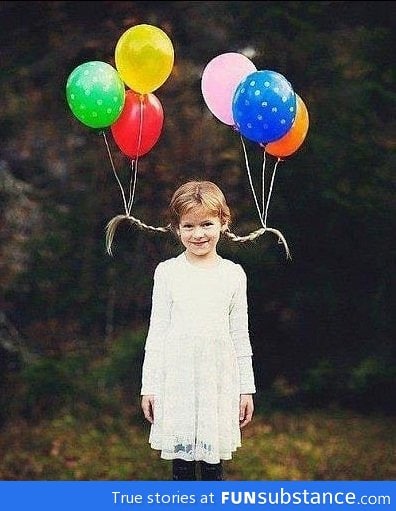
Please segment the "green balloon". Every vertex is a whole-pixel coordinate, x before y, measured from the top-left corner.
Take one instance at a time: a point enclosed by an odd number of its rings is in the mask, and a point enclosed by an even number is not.
[[[92,128],[104,128],[113,124],[119,117],[123,109],[125,101],[125,88],[124,84],[115,68],[105,62],[97,61],[91,61],[80,65],[72,71],[68,78],[66,86],[66,96],[68,104],[72,112],[77,119],[84,124]]]

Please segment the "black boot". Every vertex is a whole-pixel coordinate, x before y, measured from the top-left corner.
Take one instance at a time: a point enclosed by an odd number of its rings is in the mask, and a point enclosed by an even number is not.
[[[224,475],[222,462],[215,464],[210,464],[203,461],[200,461],[201,480],[206,481],[220,481],[224,480]]]
[[[174,459],[172,463],[172,470],[173,480],[196,480],[196,465],[194,461],[187,461],[180,459]]]

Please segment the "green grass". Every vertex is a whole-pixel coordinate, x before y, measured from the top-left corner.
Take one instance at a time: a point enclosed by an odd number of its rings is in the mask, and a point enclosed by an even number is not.
[[[297,413],[273,412],[266,416],[256,415],[253,422],[243,431],[242,447],[236,452],[232,460],[225,463],[226,477],[230,480],[394,480],[396,475],[393,452],[395,436],[394,420],[390,417],[366,417],[343,411],[312,411]],[[119,416],[102,415],[90,420],[79,418],[66,413],[52,419],[43,420],[35,424],[19,421],[8,424],[0,433],[0,480],[168,480],[170,476],[170,462],[160,460],[158,452],[150,449],[147,442],[149,429],[132,411]]]

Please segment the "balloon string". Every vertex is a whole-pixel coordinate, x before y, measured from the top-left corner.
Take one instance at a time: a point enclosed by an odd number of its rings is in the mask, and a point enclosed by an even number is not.
[[[140,95],[140,111],[139,130],[138,137],[137,152],[135,160],[131,164],[131,176],[129,192],[130,196],[128,203],[128,214],[130,214],[132,209],[136,188],[138,168],[139,153],[140,153],[142,137],[143,121],[143,116],[144,110],[143,106],[144,100],[144,95]],[[131,192],[132,175],[133,177],[133,187]]]
[[[102,131],[102,133],[105,143],[109,157],[113,172],[120,188],[122,196],[125,212],[127,214],[128,214],[128,210],[127,205],[125,194],[121,183],[116,171],[115,167],[106,135],[104,131]]]
[[[274,165],[269,192],[268,196],[267,201],[264,219],[264,223],[265,227],[267,223],[268,210],[271,197],[272,193],[275,176],[275,175],[277,168],[278,165],[281,160],[282,159],[278,158]]]
[[[273,228],[267,227],[266,224],[269,203],[272,192],[273,185],[275,173],[277,166],[282,159],[279,158],[274,167],[269,193],[267,200],[266,211],[265,210],[264,220],[259,206],[256,194],[254,188],[250,170],[246,148],[244,141],[242,136],[240,136],[245,158],[245,162],[250,185],[253,196],[257,210],[259,215],[260,222],[264,228],[257,231],[256,230],[257,236],[265,233],[266,232],[271,232],[278,236],[278,243],[283,244],[285,249],[287,259],[291,259],[290,251],[286,240],[282,233],[278,230]],[[234,240],[237,241],[245,241],[249,239],[252,239],[250,235],[245,237],[235,237]]]
[[[131,171],[130,175],[129,192],[128,210],[128,214],[132,213],[131,212],[132,207],[135,193],[137,176],[137,159],[132,159],[131,162]]]
[[[266,157],[266,153],[264,148],[263,155],[262,174],[262,210],[261,217],[264,218],[265,204],[265,177]],[[266,226],[266,218],[264,221],[264,226]]]
[[[247,153],[244,141],[242,136],[240,136],[241,141],[244,153],[246,167],[249,181],[254,200],[258,213],[259,218],[262,225],[265,230],[266,227],[264,223],[257,198],[254,188],[250,170]]]

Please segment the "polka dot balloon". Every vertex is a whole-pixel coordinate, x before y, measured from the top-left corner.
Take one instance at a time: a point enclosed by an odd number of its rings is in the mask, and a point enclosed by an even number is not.
[[[269,143],[282,137],[291,129],[296,115],[296,96],[291,85],[284,76],[274,71],[263,70],[251,73],[240,83],[235,92],[233,99],[233,115],[235,126],[241,134],[249,140],[263,144]]]
[[[118,73],[112,66],[104,62],[98,61],[91,61],[80,65],[72,71],[68,78],[66,86],[66,96],[68,104],[72,112],[77,119],[84,124],[92,128],[103,128],[112,125],[118,118],[121,114],[125,103],[125,86]]]

